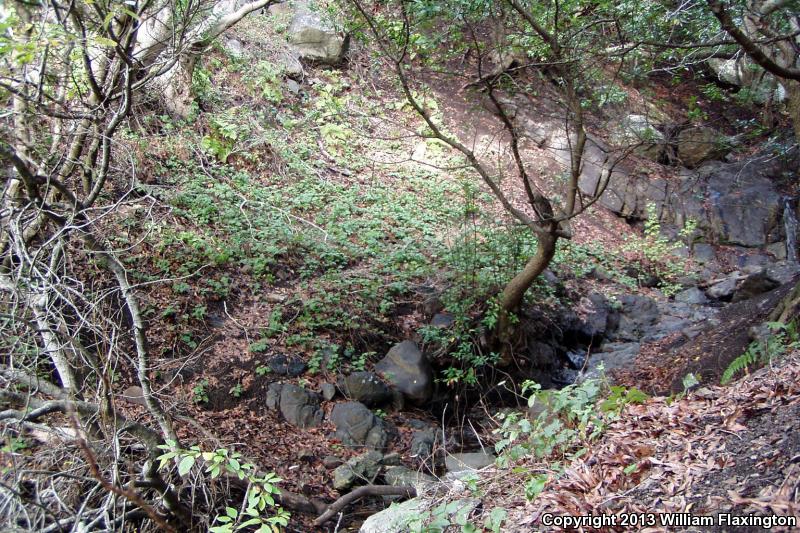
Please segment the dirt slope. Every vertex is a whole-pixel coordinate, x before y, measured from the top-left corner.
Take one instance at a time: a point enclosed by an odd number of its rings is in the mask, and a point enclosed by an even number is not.
[[[750,524],[739,527],[720,524],[719,514],[800,517],[800,384],[800,351],[727,387],[704,387],[672,403],[665,397],[652,398],[642,405],[629,405],[600,439],[588,447],[587,453],[567,466],[563,476],[557,478],[546,464],[527,463],[528,472],[548,471],[551,480],[544,491],[532,502],[525,501],[521,483],[515,483],[507,476],[498,476],[483,502],[509,509],[507,531],[560,530],[542,525],[544,515],[572,516],[629,513],[655,513],[663,515],[642,515],[646,527],[621,526],[601,528],[605,531],[761,531],[763,527]],[[670,527],[663,524],[665,513],[689,513],[694,516],[710,516],[713,525],[694,527],[687,524]],[[770,531],[790,531],[798,528],[775,526]],[[578,530],[597,531],[587,527]]]

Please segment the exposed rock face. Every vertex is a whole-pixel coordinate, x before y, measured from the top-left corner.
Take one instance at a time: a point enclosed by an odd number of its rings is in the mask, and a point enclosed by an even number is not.
[[[404,397],[414,404],[421,405],[430,400],[433,392],[433,371],[427,359],[414,342],[408,340],[400,343],[391,348],[385,357],[375,365],[375,370],[394,387],[402,393]]]
[[[373,450],[352,458],[345,463],[337,467],[333,472],[334,478],[333,485],[334,489],[341,491],[345,490],[356,484],[365,484],[372,483],[379,473],[383,456],[380,452]]]
[[[609,327],[610,310],[608,302],[602,294],[598,293],[590,293],[587,297],[583,297],[579,302],[577,312],[581,318],[576,328],[578,334],[590,340],[596,338],[603,336]]]
[[[762,68],[754,64],[743,53],[742,57],[731,59],[710,58],[707,63],[721,81],[729,84],[748,89],[754,103],[763,104],[771,98],[776,102],[782,102],[786,97],[785,88],[770,74],[764,72]]]
[[[293,49],[301,58],[322,63],[335,64],[340,62],[346,51],[347,45],[346,37],[336,30],[330,22],[325,18],[322,10],[306,1],[298,1],[293,3],[287,2],[271,6],[270,13],[275,16],[287,18],[291,16],[291,21],[287,33],[287,38]]]
[[[342,394],[348,398],[362,403],[368,406],[378,405],[389,401],[392,397],[389,389],[373,372],[356,372],[337,380],[337,385]]]
[[[675,301],[691,304],[703,304],[707,302],[707,299],[705,295],[701,290],[696,287],[692,287],[675,295]]]
[[[663,158],[666,148],[666,139],[663,133],[657,129],[657,125],[648,117],[644,115],[632,114],[624,118],[621,122],[619,130],[616,135],[612,138],[612,142],[622,147],[634,145],[639,145],[633,150],[636,154],[654,161],[658,162]]]
[[[608,176],[608,184],[600,203],[622,217],[646,219],[648,204],[656,204],[661,221],[681,227],[690,219],[698,221],[698,229],[706,242],[754,247],[762,247],[772,241],[768,238],[781,219],[782,198],[774,179],[797,162],[778,161],[770,155],[736,163],[715,161],[701,162],[724,154],[726,141],[716,131],[706,128],[689,128],[678,134],[678,158],[691,167],[700,164],[698,168],[679,171],[679,179],[673,182],[643,174],[626,161],[612,167],[616,162],[614,152],[600,139],[589,134],[583,156],[583,171],[578,182],[583,195],[595,196]],[[526,112],[519,111],[516,119],[526,137],[551,153],[556,161],[569,168],[571,143],[564,130],[563,124],[548,121]],[[518,110],[524,110],[526,105],[517,105]]]
[[[350,446],[364,446],[381,451],[386,448],[389,438],[384,422],[376,416],[364,405],[358,402],[348,402],[336,404],[331,414],[331,421],[336,428],[335,435],[343,444]]]
[[[767,162],[750,161],[746,163],[729,164],[720,162],[709,162],[694,171],[683,172],[681,187],[671,192],[663,210],[664,219],[680,227],[690,219],[696,220],[700,231],[705,234],[707,241],[751,247],[762,247],[766,245],[770,234],[781,220],[782,198],[772,177],[780,174],[780,170]]]
[[[729,150],[727,139],[712,128],[704,127],[692,127],[680,131],[676,140],[676,150],[679,161],[685,166],[689,168],[693,168],[704,162],[720,158],[724,156]]]
[[[272,409],[279,409],[284,418],[290,423],[301,428],[306,428],[318,426],[322,423],[323,413],[320,407],[320,398],[318,394],[290,384],[272,383],[269,388],[267,395],[267,406]]]
[[[625,295],[619,299],[622,306],[619,322],[619,325],[613,337],[622,341],[638,341],[644,334],[657,320],[659,316],[658,306],[655,301],[647,297],[635,295]]]

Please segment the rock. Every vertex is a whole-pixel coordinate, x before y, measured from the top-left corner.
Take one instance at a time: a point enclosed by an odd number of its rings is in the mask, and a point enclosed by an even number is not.
[[[631,114],[624,118],[616,135],[612,135],[612,142],[620,147],[625,148],[635,145],[634,153],[657,162],[662,159],[666,146],[666,141],[663,133],[657,129],[657,125],[647,116],[636,114]]]
[[[271,383],[268,388],[266,398],[266,404],[269,409],[273,410],[277,410],[280,405],[280,396],[283,384],[279,383]]]
[[[384,358],[375,365],[375,370],[388,382],[405,396],[411,402],[417,405],[422,405],[429,401],[433,392],[433,371],[427,359],[413,341],[407,340],[392,347]]]
[[[339,491],[343,491],[351,487],[356,484],[371,484],[377,476],[380,470],[380,466],[383,456],[379,451],[372,450],[360,455],[352,458],[345,463],[335,469],[333,473],[333,488]]]
[[[129,403],[144,406],[146,406],[144,395],[142,388],[138,386],[130,386],[124,390],[122,394],[122,398]]]
[[[422,430],[413,432],[410,448],[410,455],[424,461],[428,459],[432,454],[436,440],[437,432],[434,428],[427,428]]]
[[[455,320],[455,316],[450,313],[436,313],[433,317],[430,323],[431,326],[441,328],[449,328],[454,324]]]
[[[776,81],[775,77],[768,73],[764,73],[764,69],[754,63],[743,53],[740,57],[729,59],[712,58],[707,60],[708,65],[720,81],[746,89],[755,104],[765,104],[770,98],[774,102],[782,102],[786,97],[786,91],[784,86]]]
[[[398,466],[402,464],[402,458],[398,452],[392,452],[385,455],[381,461],[381,464],[385,466]]]
[[[335,427],[335,436],[344,444],[350,446],[364,446],[381,451],[386,448],[389,438],[384,422],[376,416],[363,404],[355,402],[336,403],[331,414],[331,421]]]
[[[706,295],[712,299],[724,301],[728,301],[732,297],[741,278],[737,271],[733,276],[729,277],[724,280],[713,285],[706,289]]]
[[[771,254],[779,261],[784,261],[787,257],[787,251],[786,244],[784,241],[768,244],[765,250]]]
[[[606,298],[600,293],[593,292],[586,297],[580,299],[576,312],[581,318],[579,323],[576,328],[577,333],[586,340],[590,341],[604,335],[607,329],[610,309]]]
[[[391,466],[386,468],[383,474],[384,480],[387,485],[396,486],[412,486],[416,488],[422,485],[435,483],[436,479],[429,475],[411,469],[405,466]]]
[[[492,454],[480,452],[474,452],[470,453],[461,453],[449,454],[445,459],[446,469],[450,472],[461,472],[467,470],[479,470],[488,466],[495,464],[496,457]]]
[[[235,38],[230,37],[222,38],[222,44],[223,48],[230,57],[236,59],[240,59],[245,56],[245,52],[243,42]]]
[[[321,392],[323,399],[327,401],[331,401],[335,397],[336,393],[336,386],[332,384],[328,383],[323,383],[321,386]]]
[[[323,466],[327,469],[331,470],[336,468],[344,463],[339,457],[329,455],[324,457],[322,461]]]
[[[290,78],[288,79],[287,79],[285,83],[288,91],[296,95],[300,93],[301,89],[301,88],[300,84],[296,81]]]
[[[532,341],[525,355],[532,368],[547,370],[551,369],[555,366],[557,355],[555,349],[548,344],[537,341]]]
[[[628,343],[607,343],[602,346],[603,352],[591,355],[585,378],[596,378],[600,376],[599,367],[602,363],[605,372],[619,368],[624,368],[630,366],[639,354],[640,346],[639,342],[632,342]]]
[[[729,150],[727,139],[714,129],[706,127],[691,127],[683,130],[677,135],[676,143],[677,147],[677,156],[683,165],[689,168],[693,168],[706,161],[722,158]]]
[[[283,50],[278,54],[277,61],[279,66],[284,75],[291,79],[302,79],[305,72],[298,54],[292,50]]]
[[[337,381],[338,388],[345,397],[362,403],[368,406],[378,405],[386,402],[391,399],[391,393],[388,387],[372,372],[356,372],[344,377],[340,377]]]
[[[705,264],[713,262],[716,258],[716,254],[714,250],[713,246],[705,243],[695,243],[692,250],[692,256],[695,261],[700,264]]]
[[[405,533],[424,529],[422,519],[428,514],[430,509],[441,502],[437,499],[421,497],[417,497],[398,504],[393,504],[387,508],[369,517],[361,526],[358,533]],[[461,499],[448,502],[447,509],[450,513],[440,518],[447,523],[456,523],[456,516],[468,517],[480,504],[480,499]]]
[[[307,2],[297,1],[293,17],[287,32],[288,41],[301,58],[322,63],[335,64],[339,63],[346,51],[347,45],[347,40],[344,35],[337,31],[330,22],[323,17],[323,10],[312,8]]]
[[[778,287],[778,283],[768,277],[765,272],[758,272],[747,276],[738,287],[732,297],[732,302],[736,302],[746,300],[769,291]]]
[[[306,364],[300,357],[281,355],[275,356],[268,361],[267,364],[272,372],[279,375],[285,375],[291,377],[296,377],[304,373],[306,369]]]
[[[320,407],[320,397],[316,393],[304,389],[295,385],[285,384],[280,388],[280,412],[287,421],[296,426],[302,428],[306,428],[319,426],[322,422],[323,418],[323,413]]]
[[[619,324],[615,333],[612,337],[616,340],[639,340],[645,333],[657,320],[659,316],[659,311],[655,301],[647,297],[635,295],[624,295],[619,299],[622,306],[620,313]]]
[[[692,287],[675,295],[675,300],[680,302],[697,305],[704,304],[708,301],[706,296],[701,290],[696,287]]]
[[[770,280],[772,280],[781,285],[791,282],[800,272],[800,264],[788,262],[780,262],[769,266],[765,269],[765,273]]]
[[[668,209],[679,226],[691,217],[698,221],[698,228],[708,241],[751,247],[765,246],[769,235],[778,224],[782,211],[782,197],[772,176],[779,174],[778,169],[772,168],[768,162],[752,160],[746,163],[727,164],[719,162],[710,162],[687,175],[680,191],[673,196],[675,202]]]

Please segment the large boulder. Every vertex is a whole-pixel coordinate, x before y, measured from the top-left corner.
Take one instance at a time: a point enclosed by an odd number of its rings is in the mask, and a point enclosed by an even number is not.
[[[375,365],[375,369],[387,381],[407,398],[411,402],[417,405],[423,405],[430,400],[433,392],[433,370],[426,357],[413,341],[407,340],[392,347],[384,358]]]
[[[739,87],[747,90],[754,103],[762,104],[771,99],[775,102],[782,102],[786,97],[785,88],[770,74],[764,72],[762,68],[752,62],[745,53],[739,57],[730,59],[712,58],[706,61],[719,80],[725,83]]]
[[[723,157],[730,149],[728,139],[714,129],[706,127],[690,127],[679,132],[676,139],[676,150],[678,160],[685,166],[689,168],[693,168],[706,161],[717,159]]]
[[[318,427],[323,421],[323,413],[320,407],[320,398],[318,394],[294,385],[288,384],[272,383],[268,389],[267,396],[267,406],[273,410],[278,409],[284,418],[290,423],[301,428]]]
[[[431,476],[416,470],[414,470],[402,465],[390,466],[386,468],[383,474],[384,480],[387,485],[396,486],[412,486],[416,488],[425,485],[433,484],[437,481]]]
[[[357,401],[369,406],[379,405],[388,401],[392,398],[391,390],[372,372],[355,372],[347,376],[341,377],[337,380],[337,386],[344,396],[355,401]]]
[[[363,446],[378,450],[384,450],[389,440],[389,436],[383,420],[376,416],[364,405],[358,402],[346,402],[335,405],[330,418],[335,427],[335,436],[344,444],[350,446]]]
[[[411,531],[424,530],[424,521],[426,516],[430,516],[429,510],[440,503],[440,498],[428,498],[420,496],[398,504],[393,504],[389,507],[369,517],[361,526],[358,533],[404,533]],[[442,517],[448,523],[457,523],[457,516],[466,518],[480,503],[480,499],[464,499],[448,502],[447,509],[447,515]]]
[[[270,13],[279,17],[291,17],[291,22],[287,31],[287,38],[293,49],[301,58],[308,60],[322,63],[333,64],[339,63],[346,52],[348,40],[345,35],[338,31],[320,8],[306,1],[297,1],[295,2],[286,2],[270,7]]]

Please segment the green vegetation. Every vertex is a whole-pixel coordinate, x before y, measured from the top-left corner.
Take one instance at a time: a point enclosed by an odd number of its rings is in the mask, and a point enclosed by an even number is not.
[[[721,377],[721,384],[728,384],[734,377],[743,372],[749,371],[752,367],[765,365],[774,359],[800,347],[800,332],[795,321],[788,323],[772,322],[767,323],[770,333],[763,339],[753,341],[744,352],[733,360],[726,368]]]
[[[197,464],[203,464],[205,468],[200,475],[208,475],[212,480],[223,475],[231,476],[245,482],[247,487],[241,510],[226,506],[224,512],[218,515],[209,531],[213,533],[229,533],[242,530],[254,530],[260,533],[280,533],[282,527],[287,525],[290,517],[289,513],[276,504],[274,496],[280,492],[277,486],[282,480],[272,473],[260,474],[252,463],[242,463],[242,455],[237,452],[231,452],[223,448],[208,452],[203,451],[199,446],[193,446],[188,449],[177,448],[175,441],[170,441],[157,447],[166,452],[158,457],[160,470],[165,470],[170,463],[176,464],[178,476],[187,476]]]

